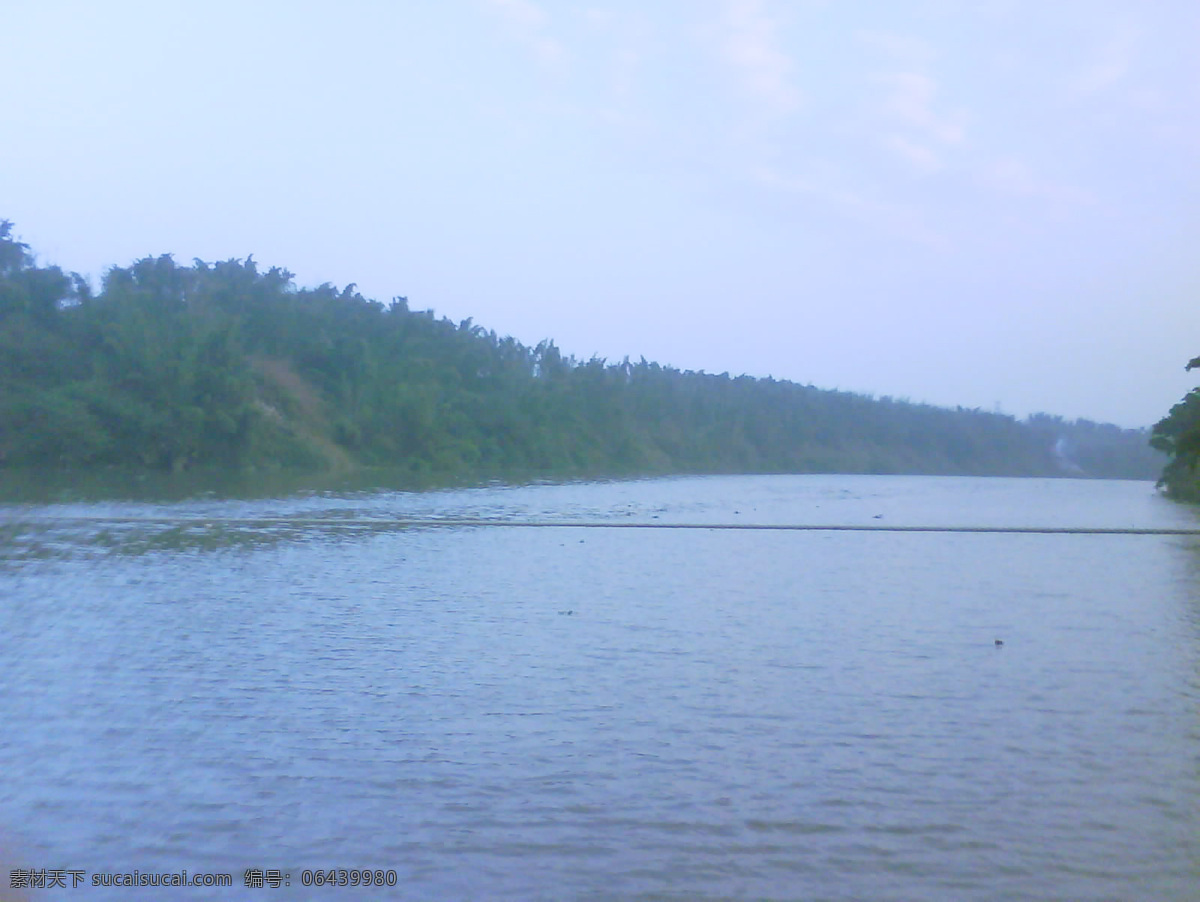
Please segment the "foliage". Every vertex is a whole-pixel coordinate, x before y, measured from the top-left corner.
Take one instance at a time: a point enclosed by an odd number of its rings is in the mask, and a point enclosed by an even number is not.
[[[1200,387],[1191,391],[1161,420],[1154,427],[1151,440],[1152,446],[1172,457],[1162,472],[1159,484],[1165,487],[1172,496],[1186,500],[1200,501],[1200,475],[1197,471],[1197,465],[1200,460]],[[1191,360],[1185,368],[1189,371],[1200,366],[1200,356]]]
[[[403,297],[385,305],[362,297],[353,287],[296,289],[287,270],[260,270],[251,258],[181,266],[169,254],[110,269],[94,296],[82,278],[40,265],[0,222],[0,466],[79,467],[119,466],[174,471],[206,466],[228,468],[401,466],[418,475],[521,472],[552,476],[684,472],[841,472],[1120,476],[1150,479],[1159,466],[1140,431],[1043,416],[1023,422],[997,414],[872,398],[783,381],[683,371],[645,361],[575,360],[547,340],[531,348],[466,320],[458,323],[410,308]]]

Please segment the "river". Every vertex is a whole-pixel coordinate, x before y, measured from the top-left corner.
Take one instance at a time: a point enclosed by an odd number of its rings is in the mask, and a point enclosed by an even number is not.
[[[52,869],[82,873],[85,887],[27,891],[27,899],[418,899],[1193,900],[1200,895],[1200,535],[890,531],[890,527],[1184,530],[1200,528],[1198,515],[1139,482],[820,475],[687,478],[411,492],[344,492],[270,498],[0,505],[0,861],[6,873]],[[90,885],[101,873],[231,873],[232,888],[110,889]],[[369,869],[388,879],[371,889],[309,886],[327,869]],[[280,888],[247,888],[246,871],[261,871]],[[831,530],[718,528],[804,525],[868,528]]]

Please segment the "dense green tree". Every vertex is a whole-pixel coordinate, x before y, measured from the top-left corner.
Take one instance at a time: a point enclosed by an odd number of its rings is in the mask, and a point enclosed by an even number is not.
[[[404,297],[385,305],[363,298],[352,286],[297,289],[284,269],[261,271],[251,258],[181,266],[168,254],[110,269],[94,296],[81,278],[37,263],[6,222],[0,225],[0,466],[121,466],[175,470],[193,467],[308,467],[385,466],[443,475],[512,471],[546,475],[687,472],[872,472],[1152,476],[1158,465],[1140,432],[1046,417],[1024,421],[975,410],[949,410],[766,379],[686,372],[647,361],[575,360],[547,340],[531,348],[466,320],[458,323],[410,308]]]
[[[1153,429],[1151,443],[1153,447],[1171,456],[1159,482],[1173,495],[1180,498],[1200,501],[1200,476],[1197,472],[1197,465],[1200,461],[1200,387],[1188,393]],[[1191,360],[1185,368],[1189,371],[1200,367],[1200,356]]]

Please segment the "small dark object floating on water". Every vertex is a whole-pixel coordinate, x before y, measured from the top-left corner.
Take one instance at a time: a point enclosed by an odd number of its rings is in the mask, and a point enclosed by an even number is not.
[[[998,638],[994,640],[994,643],[996,647],[1000,647],[1004,645],[1004,641]]]

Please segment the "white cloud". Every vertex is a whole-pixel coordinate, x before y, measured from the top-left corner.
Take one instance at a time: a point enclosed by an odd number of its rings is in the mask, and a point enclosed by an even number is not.
[[[1091,192],[1078,187],[1054,182],[1035,175],[1026,163],[1011,157],[1007,157],[995,161],[984,170],[984,180],[994,189],[1010,195],[1047,201],[1060,206],[1089,206],[1097,204],[1096,198]]]
[[[933,102],[938,90],[938,84],[932,77],[914,72],[902,72],[883,76],[881,80],[890,88],[890,95],[885,105],[885,110],[890,117],[927,138],[947,144],[960,143],[965,137],[966,131],[962,115],[946,116],[934,111]]]
[[[927,42],[921,39],[891,33],[872,31],[859,31],[856,36],[859,42],[885,54],[896,62],[910,68],[921,68],[927,66],[932,60],[934,56],[933,50]]]
[[[943,168],[943,162],[939,155],[929,147],[919,144],[900,134],[892,134],[884,137],[884,145],[918,169],[926,173],[931,173]]]
[[[1114,25],[1107,37],[1092,48],[1089,61],[1068,79],[1068,93],[1073,96],[1086,96],[1114,87],[1126,77],[1132,67],[1139,35],[1137,29],[1129,26],[1122,27]]]
[[[485,3],[504,19],[512,32],[534,55],[542,65],[557,65],[564,61],[567,55],[564,47],[547,33],[547,24],[548,18],[544,10],[529,0],[485,0]]]
[[[583,19],[590,31],[606,45],[607,58],[604,64],[613,95],[619,100],[633,94],[647,54],[646,50],[651,33],[647,17],[640,12],[628,13],[619,13],[610,8],[606,9],[592,7],[583,11]]]
[[[759,104],[769,112],[776,115],[785,115],[795,110],[800,104],[800,94],[791,81],[792,59],[779,47],[778,24],[768,16],[760,0],[727,0],[724,25],[726,29],[721,41],[721,56],[737,71],[742,88]]]
[[[787,194],[810,197],[829,206],[841,215],[891,235],[900,237],[935,250],[946,250],[951,246],[946,237],[929,226],[920,211],[908,206],[890,203],[874,198],[860,191],[839,184],[835,174],[827,171],[819,177],[808,177],[787,174],[767,165],[754,170],[753,179],[764,187]]]
[[[519,27],[530,28],[539,28],[544,24],[546,18],[544,12],[529,0],[485,0],[488,4],[515,25]]]
[[[940,84],[925,72],[937,56],[928,41],[906,35],[875,31],[859,31],[856,36],[857,41],[887,58],[890,69],[897,66],[900,70],[877,76],[876,81],[884,86],[886,94],[879,110],[886,122],[880,141],[888,150],[919,171],[929,174],[944,167],[943,152],[947,146],[962,143],[966,134],[963,114],[947,115],[934,108]]]

